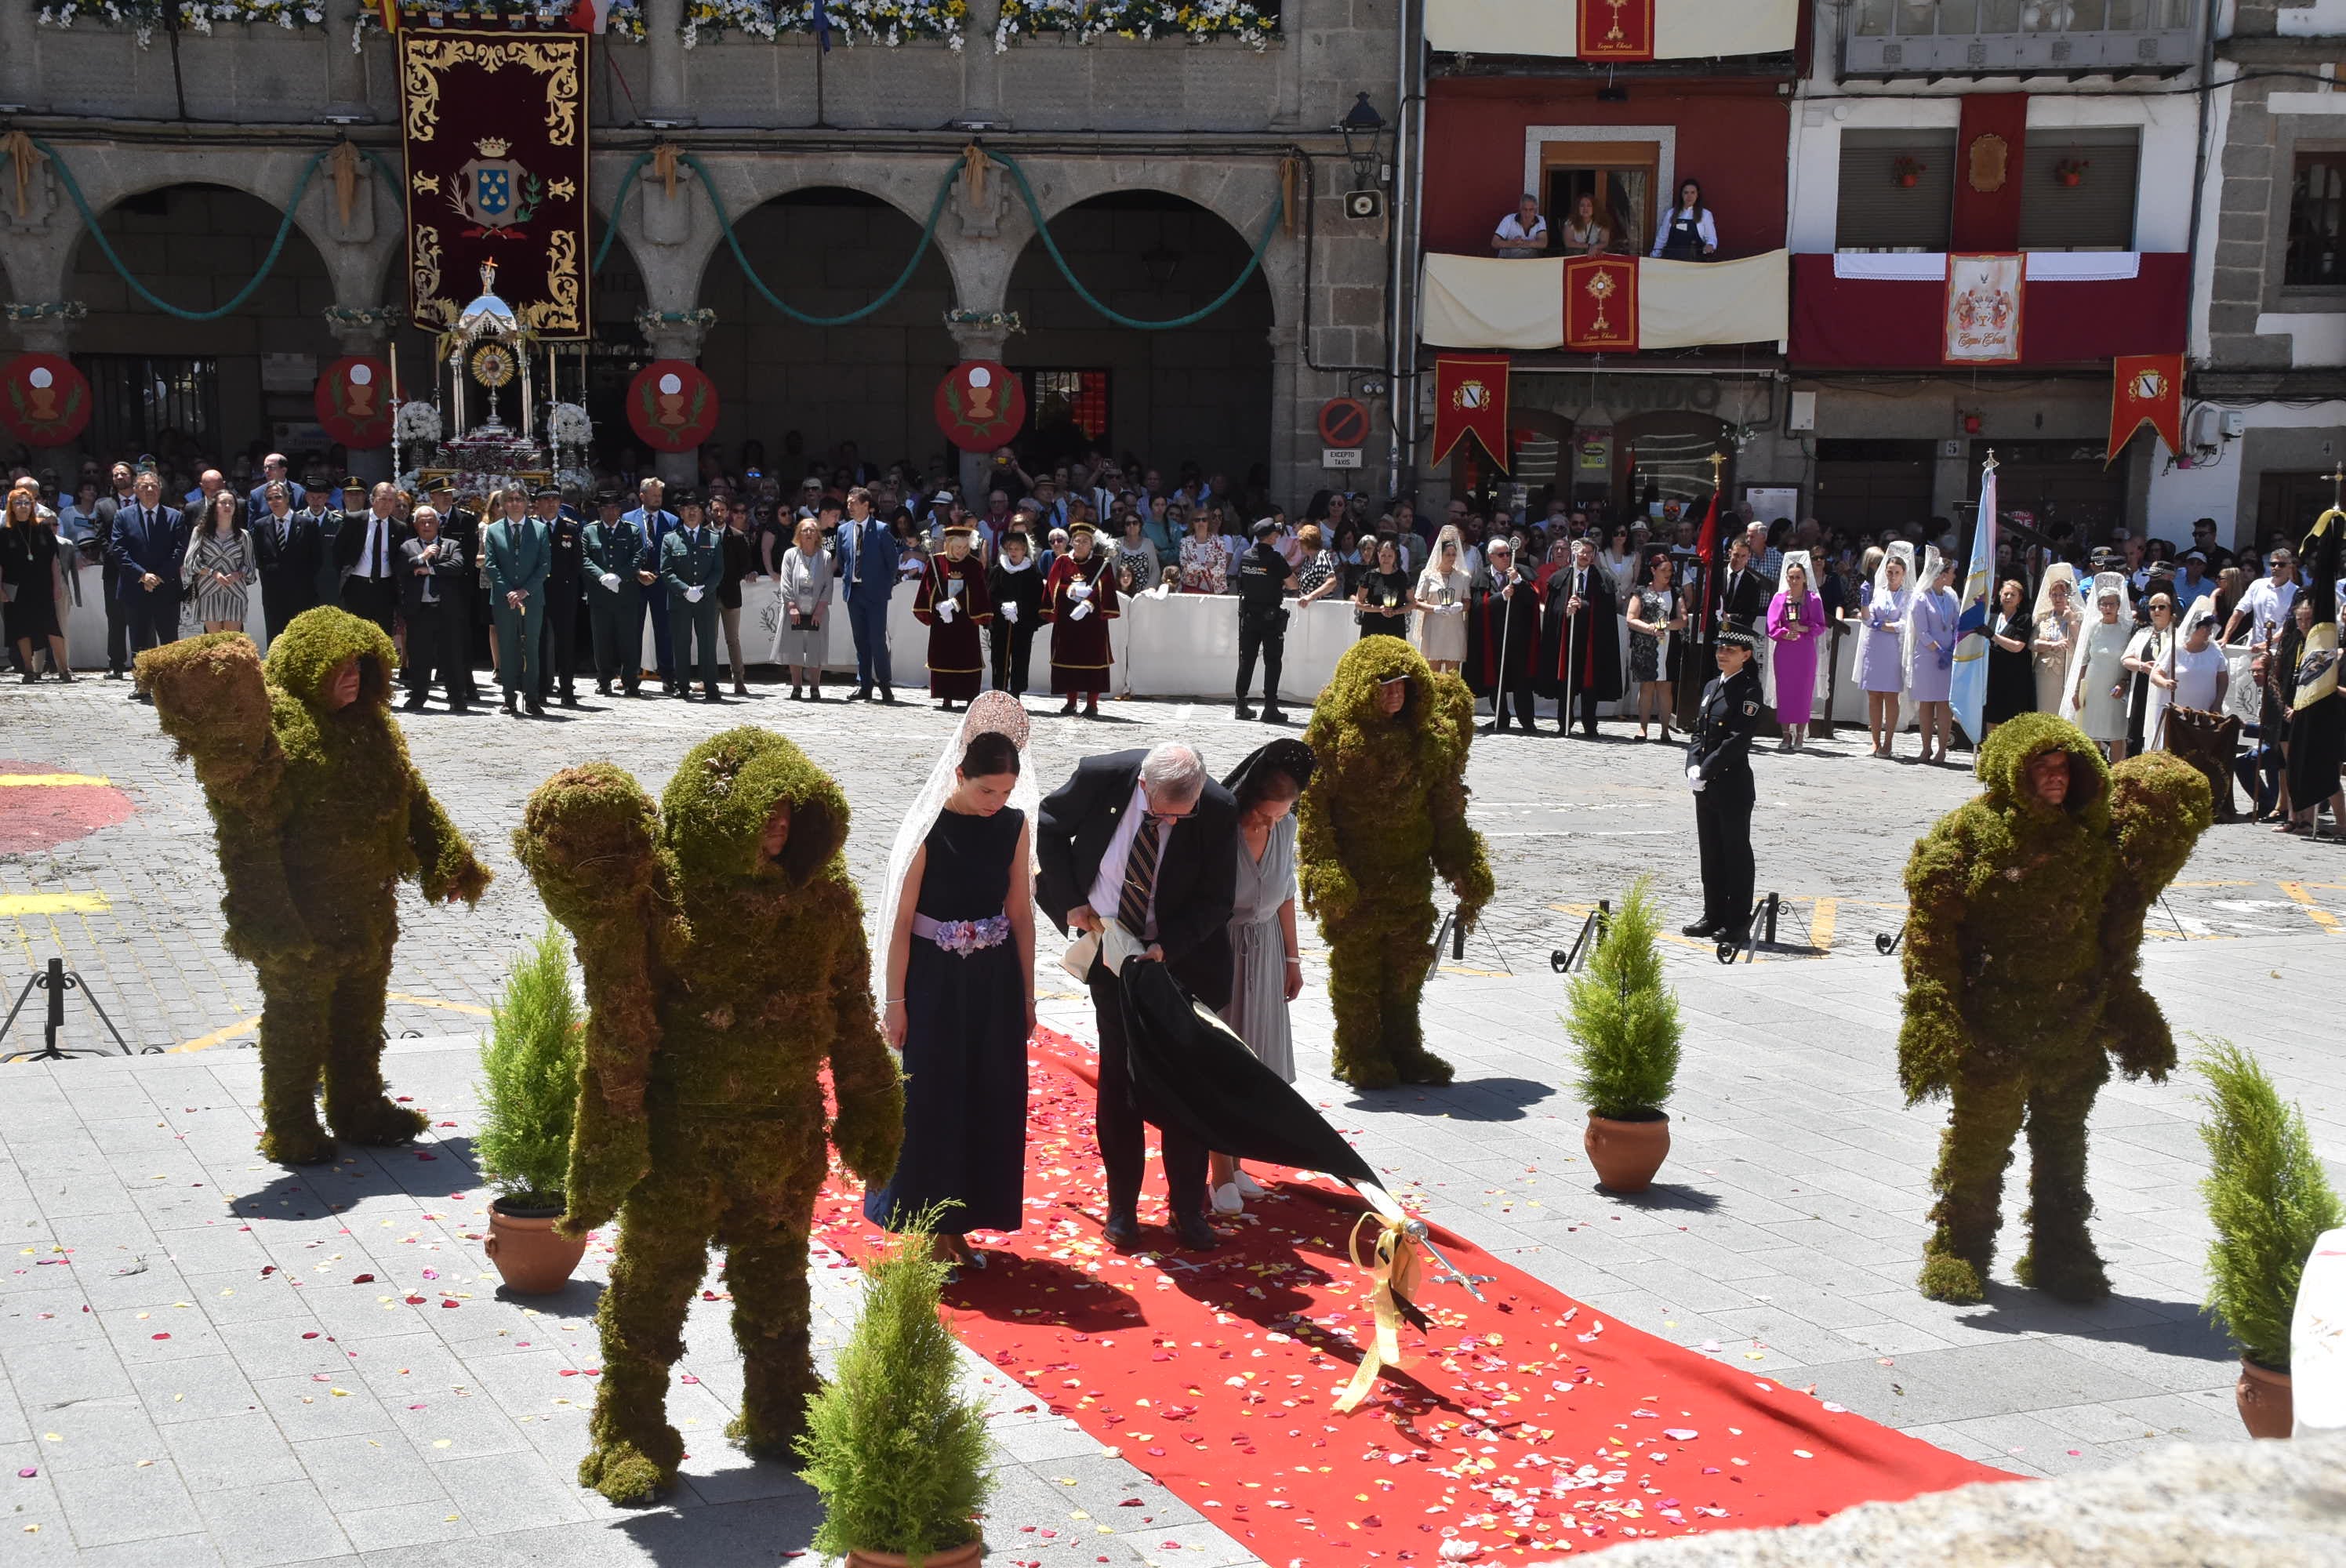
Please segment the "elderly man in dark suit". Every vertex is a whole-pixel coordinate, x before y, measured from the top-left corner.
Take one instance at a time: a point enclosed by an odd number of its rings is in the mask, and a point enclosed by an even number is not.
[[[1198,1000],[1217,1010],[1228,1004],[1232,984],[1232,958],[1226,931],[1234,902],[1238,831],[1236,804],[1188,746],[1166,744],[1083,759],[1073,777],[1042,803],[1039,812],[1037,901],[1059,931],[1099,932],[1113,921],[1146,947],[1140,961],[1161,962]],[[1122,1251],[1137,1244],[1137,1202],[1143,1171],[1143,1118],[1134,1101],[1119,979],[1096,958],[1088,975],[1101,1045],[1096,1126],[1108,1188],[1105,1239]],[[1194,1250],[1210,1250],[1219,1241],[1205,1217],[1207,1150],[1188,1135],[1161,1126],[1168,1210],[1182,1244]]]
[[[294,509],[293,486],[273,479],[260,487],[261,501],[250,525],[260,580],[267,634],[272,642],[294,616],[319,605],[319,576],[325,546],[314,517]]]
[[[137,505],[133,469],[129,463],[117,462],[110,470],[111,494],[97,502],[91,513],[93,540],[101,566],[107,655],[106,679],[126,678],[129,667],[128,623],[118,590],[119,572],[110,549],[116,517]]]
[[[190,528],[179,511],[163,504],[159,479],[151,469],[138,475],[132,504],[117,510],[106,550],[117,579],[116,598],[121,607],[131,655],[177,639],[180,600],[182,596],[181,567],[189,543]],[[144,692],[132,691],[132,701],[152,701]]]
[[[464,711],[471,701],[466,684],[460,682],[456,650],[460,644],[465,604],[460,585],[468,564],[456,539],[441,532],[442,520],[437,510],[429,504],[417,507],[412,516],[413,533],[401,542],[399,580],[401,612],[407,629],[404,708],[412,712],[424,708],[436,671],[452,711]]]
[[[347,513],[333,539],[333,552],[340,575],[340,606],[376,624],[388,635],[393,630],[393,612],[398,601],[397,567],[399,546],[406,533],[396,517],[397,490],[387,481],[373,485],[367,513]]]

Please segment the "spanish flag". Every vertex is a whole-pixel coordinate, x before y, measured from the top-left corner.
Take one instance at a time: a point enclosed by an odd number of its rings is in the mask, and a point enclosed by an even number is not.
[[[400,0],[373,0],[383,30],[388,34],[395,36],[401,29]]]

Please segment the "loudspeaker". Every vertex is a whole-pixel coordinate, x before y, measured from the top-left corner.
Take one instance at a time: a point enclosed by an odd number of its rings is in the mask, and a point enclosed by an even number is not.
[[[1382,218],[1384,212],[1384,196],[1381,190],[1369,188],[1351,190],[1345,193],[1344,201],[1346,217],[1365,220]]]

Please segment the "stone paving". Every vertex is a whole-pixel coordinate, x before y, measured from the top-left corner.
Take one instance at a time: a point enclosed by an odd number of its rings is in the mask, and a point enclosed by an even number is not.
[[[662,1510],[622,1514],[570,1483],[596,1360],[588,1313],[606,1257],[597,1250],[566,1296],[536,1307],[497,1298],[475,1243],[472,1032],[539,911],[504,841],[527,789],[562,763],[607,756],[657,789],[688,745],[722,723],[763,721],[790,733],[842,778],[861,817],[849,860],[867,886],[883,861],[899,800],[923,777],[953,721],[928,709],[640,702],[543,724],[428,715],[406,725],[419,763],[503,878],[477,911],[430,910],[404,896],[393,1023],[393,1081],[444,1122],[431,1145],[290,1175],[253,1156],[252,979],[221,952],[209,823],[191,779],[118,687],[0,688],[0,771],[104,776],[137,807],[128,821],[46,850],[0,853],[0,983],[60,952],[152,1058],[0,1067],[0,1561],[38,1563],[769,1563],[805,1543],[814,1503],[779,1467],[750,1466],[718,1438],[739,1380],[720,1301],[699,1302],[677,1410],[696,1446],[683,1493]],[[1869,762],[1849,743],[1760,761],[1760,881],[1787,897],[1780,948],[1729,971],[1693,942],[1668,948],[1688,1033],[1669,1166],[1642,1199],[1597,1193],[1581,1155],[1548,951],[1568,942],[1587,905],[1648,871],[1674,921],[1694,902],[1691,822],[1672,751],[1541,737],[1478,745],[1471,782],[1502,886],[1487,928],[1426,992],[1430,1035],[1460,1069],[1452,1088],[1359,1095],[1327,1079],[1325,978],[1315,950],[1297,1020],[1303,1088],[1430,1214],[1604,1312],[2024,1475],[2116,1464],[2159,1442],[2236,1439],[2227,1347],[2198,1312],[2205,1242],[2192,1084],[2110,1085],[2096,1114],[2093,1182],[2116,1297],[2081,1311],[2002,1282],[1983,1308],[1941,1307],[1912,1289],[1940,1112],[1901,1106],[1892,1070],[1898,970],[1872,943],[1901,919],[1898,875],[1912,835],[1973,788],[1963,771]],[[2226,1033],[2254,1046],[2306,1115],[2333,1175],[2346,1176],[2346,1070],[2333,1048],[2346,857],[2243,825],[2211,832],[2175,891],[2145,972],[2180,1032]],[[1066,1422],[1021,1413],[995,1389],[1001,1520],[1025,1560],[1219,1568],[1248,1554]],[[1265,733],[1205,707],[1120,703],[1097,725],[1036,716],[1035,765],[1052,782],[1083,752],[1179,735],[1225,769]],[[1045,1021],[1087,1037],[1087,1008],[1046,968]],[[817,1269],[826,1338],[853,1314],[850,1272]],[[67,1043],[103,1038],[73,1000]],[[38,1044],[22,1019],[0,1050]]]

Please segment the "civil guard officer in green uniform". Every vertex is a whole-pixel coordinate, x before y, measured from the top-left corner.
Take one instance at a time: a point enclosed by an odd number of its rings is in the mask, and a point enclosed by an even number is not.
[[[1707,685],[1690,733],[1685,774],[1694,796],[1704,897],[1704,915],[1682,929],[1688,937],[1741,942],[1748,933],[1754,897],[1755,870],[1750,834],[1755,791],[1749,754],[1750,742],[1766,707],[1756,667],[1759,636],[1750,621],[1730,616],[1723,622],[1714,646],[1719,674]]]

